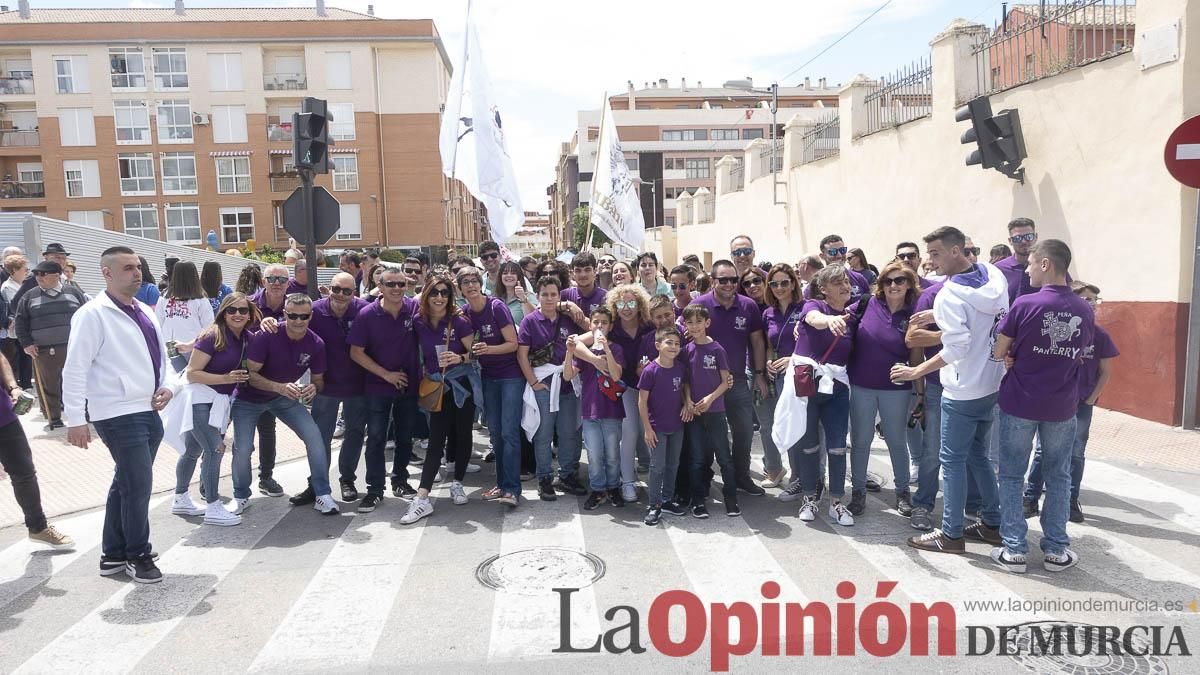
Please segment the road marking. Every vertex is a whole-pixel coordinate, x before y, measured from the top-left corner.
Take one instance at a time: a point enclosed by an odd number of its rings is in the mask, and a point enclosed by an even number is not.
[[[1186,492],[1103,462],[1088,460],[1085,471],[1083,489],[1107,493],[1131,504],[1150,511],[1158,517],[1200,534],[1200,498]]]

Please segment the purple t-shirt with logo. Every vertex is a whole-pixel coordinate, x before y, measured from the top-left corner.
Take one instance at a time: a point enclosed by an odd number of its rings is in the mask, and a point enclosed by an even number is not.
[[[214,332],[208,331],[195,342],[193,349],[208,354],[210,358],[202,372],[213,374],[226,374],[240,368],[244,350],[248,354],[248,349],[244,349],[255,335],[244,329],[240,337],[236,336],[227,328],[222,328],[225,332],[225,342],[224,349],[217,351],[215,345],[216,336]],[[232,384],[207,385],[215,391],[225,395],[233,395],[236,385]]]
[[[514,325],[511,313],[504,301],[493,297],[486,297],[483,309],[478,312],[471,310],[469,305],[465,307],[465,311],[480,341],[487,345],[498,346],[505,344],[502,328]],[[497,355],[486,355],[479,357],[482,377],[492,379],[502,379],[523,378],[514,352]]]
[[[383,309],[381,298],[361,310],[352,325],[348,339],[349,345],[363,348],[367,356],[371,357],[378,365],[388,371],[406,373],[408,380],[407,392],[416,392],[420,376],[417,364],[417,345],[413,324],[419,306],[414,298],[403,298],[400,310],[395,318]],[[365,391],[368,396],[396,396],[401,392],[393,385],[367,371]]]
[[[627,387],[636,389],[638,379],[637,368],[639,361],[642,341],[648,333],[653,336],[654,330],[653,325],[648,323],[640,325],[634,335],[630,335],[624,328],[619,319],[608,335],[609,341],[621,347],[624,358],[622,364],[623,370],[621,379]]]
[[[937,295],[943,287],[944,282],[935,282],[922,291],[915,304],[913,310],[914,314],[919,312],[933,309],[934,301]],[[924,348],[925,360],[929,360],[941,351],[941,344]],[[926,383],[940,386],[940,370],[935,370],[926,376]],[[935,332],[940,330],[934,323],[923,329]]]
[[[643,367],[658,357],[659,353],[656,341],[657,329],[652,329],[645,332],[640,341],[637,350],[637,357],[634,365],[635,369]],[[680,344],[683,345],[684,338],[678,326],[672,326],[676,331],[680,338]],[[678,362],[682,356],[682,352],[676,360]]]
[[[889,374],[893,363],[909,363],[909,350],[905,345],[904,338],[912,312],[910,308],[905,307],[893,314],[889,310],[887,304],[876,297],[870,297],[862,321],[856,328],[853,348],[848,367],[848,376],[852,385],[879,390],[911,390],[911,382],[906,382],[898,386],[891,383]]]
[[[851,299],[856,300],[861,296],[870,294],[870,289],[871,285],[869,280],[862,274],[856,271],[846,267],[847,274],[851,284]]]
[[[299,340],[292,340],[282,326],[275,334],[260,332],[251,338],[246,350],[247,360],[263,364],[258,374],[276,383],[297,382],[306,371],[311,370],[312,375],[322,375],[326,369],[326,358],[324,342],[314,333],[308,329]],[[268,403],[279,396],[273,392],[259,389],[247,384],[237,388],[236,398],[254,403]]]
[[[853,313],[856,305],[851,303],[838,313],[825,300],[807,300],[801,311],[800,328],[796,342],[794,354],[811,357],[814,361],[820,361],[836,338],[829,329],[816,329],[802,319],[814,310],[829,315],[842,316]],[[847,322],[847,330],[824,361],[829,364],[847,366],[853,346],[857,323],[852,316]]]
[[[425,372],[430,375],[440,373],[442,369],[438,362],[437,351],[438,346],[447,346],[447,335],[448,325],[450,331],[448,348],[451,352],[462,355],[466,354],[467,350],[461,339],[473,336],[474,329],[469,320],[461,314],[451,320],[448,316],[443,318],[435,325],[431,325],[418,315],[414,322],[414,326],[420,346]]]
[[[998,400],[1001,409],[1008,414],[1030,420],[1052,422],[1064,421],[1074,416],[1077,408],[1084,349],[1094,342],[1094,312],[1086,301],[1075,295],[1065,286],[1044,286],[1035,293],[1019,297],[998,325],[998,332],[1013,339],[1011,350],[1015,362],[1001,383]]]
[[[713,290],[696,299],[692,304],[701,304],[708,309],[710,316],[710,325],[707,334],[724,348],[729,364],[736,366],[730,371],[736,381],[746,379],[745,365],[751,352],[750,347],[750,335],[763,329],[762,312],[754,300],[742,295],[735,295],[731,307],[724,308],[717,299]]]
[[[999,261],[994,264],[1004,275],[1008,284],[1010,307],[1018,297],[1037,292],[1038,288],[1034,287],[1027,272],[1027,265],[1021,265],[1016,259],[1015,254]],[[1066,279],[1069,285],[1072,279],[1068,272]]]
[[[656,361],[652,361],[647,364],[639,379],[639,390],[648,391],[648,414],[652,429],[659,433],[674,433],[680,431],[683,425],[681,417],[682,403],[682,388],[686,378],[687,369],[682,359],[676,359],[670,368],[663,367]]]
[[[686,379],[690,384],[692,401],[698,401],[716,390],[721,384],[721,370],[729,371],[729,360],[725,349],[715,339],[704,345],[698,345],[694,342],[687,344],[682,355],[688,365]],[[725,412],[724,397],[722,396],[711,405],[708,412]]]
[[[1079,391],[1078,398],[1081,402],[1091,395],[1099,379],[1099,366],[1101,360],[1119,356],[1119,351],[1107,331],[1098,325],[1094,327],[1094,344],[1085,348],[1083,354],[1083,362],[1079,379]]]
[[[261,289],[250,298],[258,306],[263,318],[271,317],[282,323],[284,320],[284,308],[286,305],[286,297],[281,303],[278,309],[273,310],[268,305],[265,296],[265,290]]]
[[[792,355],[795,349],[794,329],[797,322],[802,320],[801,303],[792,303],[782,312],[775,306],[768,307],[763,313],[763,323],[766,330],[767,343],[769,352],[776,355],[772,358],[780,358]]]
[[[588,420],[611,419],[625,419],[624,407],[621,399],[611,400],[601,391],[599,381],[599,371],[590,363],[575,357],[573,363],[580,379],[580,393],[581,417]],[[610,342],[610,348],[614,359],[619,365],[624,359],[624,352],[618,344]],[[638,392],[628,389],[623,396],[636,396]],[[593,349],[591,353],[603,357],[602,353]],[[579,344],[576,350],[586,348]]]
[[[598,286],[594,286],[590,295],[586,296],[582,296],[579,289],[575,287],[565,289],[561,292],[560,297],[562,301],[568,301],[573,303],[580,307],[586,317],[590,317],[592,312],[597,308],[605,304],[607,294],[606,290]]]
[[[365,379],[365,371],[350,358],[348,337],[354,322],[361,311],[370,305],[367,301],[352,297],[342,317],[335,317],[328,298],[324,298],[313,303],[313,315],[308,328],[319,336],[325,344],[327,368],[322,394],[332,397],[341,398],[360,396],[364,393]]]
[[[569,316],[559,311],[556,320],[552,321],[543,314],[539,307],[524,317],[520,323],[518,331],[518,344],[529,347],[530,353],[534,352],[550,343],[554,343],[552,358],[550,363],[557,365],[563,364],[566,351],[566,339],[576,326]]]

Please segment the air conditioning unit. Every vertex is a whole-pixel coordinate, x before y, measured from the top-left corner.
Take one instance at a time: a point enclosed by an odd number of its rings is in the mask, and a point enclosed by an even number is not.
[[[195,125],[207,125],[209,122],[209,116],[203,113],[195,112],[192,116],[192,123]]]

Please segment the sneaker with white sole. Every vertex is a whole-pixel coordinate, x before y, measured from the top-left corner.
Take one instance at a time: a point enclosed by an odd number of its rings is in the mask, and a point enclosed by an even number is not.
[[[802,499],[802,490],[799,478],[795,477],[777,496],[777,499],[784,502],[790,502]]]
[[[339,513],[339,509],[335,501],[330,494],[318,495],[313,505],[313,508],[324,515],[335,515]]]
[[[334,439],[339,439],[344,436],[345,428],[345,422],[343,418],[339,417],[337,420],[334,431],[333,436]]]
[[[430,499],[426,498],[415,498],[411,503],[406,514],[402,516],[399,522],[406,525],[414,523],[423,518],[432,514],[434,510]]]
[[[240,516],[229,511],[219,500],[208,504],[204,512],[204,524],[219,526],[235,526],[240,524],[242,520]]]
[[[455,462],[448,462],[443,465],[446,477],[452,477],[455,472]],[[482,470],[480,465],[468,462],[465,473],[476,473]]]
[[[834,502],[829,506],[828,513],[829,518],[838,524],[844,526],[854,526],[854,518],[847,507],[839,502]]]
[[[59,531],[52,525],[47,525],[46,528],[38,532],[31,532],[27,535],[29,540],[49,546],[54,549],[59,550],[67,550],[74,549],[75,545],[75,541],[69,536]]]
[[[799,520],[809,522],[815,521],[818,511],[818,502],[816,498],[812,496],[804,496],[799,512]]]
[[[450,492],[454,505],[463,505],[467,503],[468,499],[463,486],[459,481],[453,481],[450,487]]]
[[[206,514],[206,509],[195,504],[192,500],[189,493],[175,494],[171,509],[171,513],[177,515],[194,516]]]
[[[1021,574],[1025,573],[1027,568],[1027,556],[1023,554],[1011,554],[1004,546],[999,546],[992,549],[990,553],[990,558],[996,565],[1009,572]]]
[[[631,483],[622,484],[621,490],[622,496],[626,503],[636,503],[638,499],[637,489],[635,485]]]
[[[249,498],[236,498],[230,503],[232,507],[231,512],[237,515],[242,514],[248,506]]]
[[[1062,553],[1057,554],[1047,553],[1044,556],[1044,567],[1047,571],[1054,572],[1061,572],[1075,566],[1079,560],[1079,555],[1070,549],[1064,549]]]
[[[385,450],[395,450],[396,444],[394,440],[390,439],[385,442]]]

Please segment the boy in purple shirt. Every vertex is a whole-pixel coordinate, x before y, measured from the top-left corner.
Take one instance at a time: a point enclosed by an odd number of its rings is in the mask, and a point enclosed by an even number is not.
[[[699,303],[686,307],[681,318],[691,340],[684,351],[687,368],[684,384],[686,406],[691,417],[689,437],[692,442],[691,461],[692,515],[697,518],[708,518],[705,502],[710,488],[710,477],[704,474],[711,467],[714,454],[722,472],[724,501],[728,516],[739,516],[736,475],[730,444],[723,396],[729,388],[730,365],[724,348],[707,334],[710,323],[709,310]]]
[[[618,392],[625,359],[621,346],[608,340],[607,334],[612,325],[612,315],[606,307],[599,307],[590,314],[593,332],[592,346],[588,348],[572,336],[567,338],[567,357],[564,363],[563,379],[570,381],[578,374],[581,382],[580,402],[584,443],[588,453],[590,493],[584,504],[584,510],[594,510],[607,499],[616,507],[625,506],[625,501],[621,493],[620,448],[622,421],[626,417],[621,397],[632,392]]]
[[[651,463],[648,480],[649,505],[643,523],[652,526],[657,525],[663,511],[676,515],[684,515],[684,508],[672,498],[675,493],[675,481],[684,436],[683,423],[690,420],[689,410],[684,407],[684,386],[686,371],[684,364],[677,360],[681,349],[681,339],[674,326],[661,327],[654,333],[657,349],[656,358],[645,366],[639,378],[639,408],[646,442],[651,454]],[[662,502],[665,494],[670,501]],[[668,313],[674,315],[667,306]]]
[[[1001,567],[1015,573],[1025,573],[1028,548],[1026,523],[1023,512],[1022,488],[1035,433],[1043,445],[1041,467],[1046,483],[1046,496],[1041,518],[1044,565],[1049,572],[1060,572],[1078,564],[1078,555],[1068,548],[1070,541],[1066,531],[1070,498],[1070,464],[1075,435],[1080,366],[1084,349],[1093,344],[1094,314],[1087,302],[1072,293],[1065,280],[1072,253],[1066,243],[1051,239],[1040,242],[1030,254],[1028,273],[1038,292],[1019,297],[998,325],[993,356],[1000,360],[1011,356],[1012,364],[1001,383],[999,395],[1000,455],[999,478],[1002,546],[994,548],[990,557]]]
[[[571,262],[574,287],[563,289],[560,295],[561,300],[571,302],[578,306],[585,316],[589,316],[596,309],[605,305],[607,291],[596,284],[597,265],[594,254],[587,251],[576,256]]]

